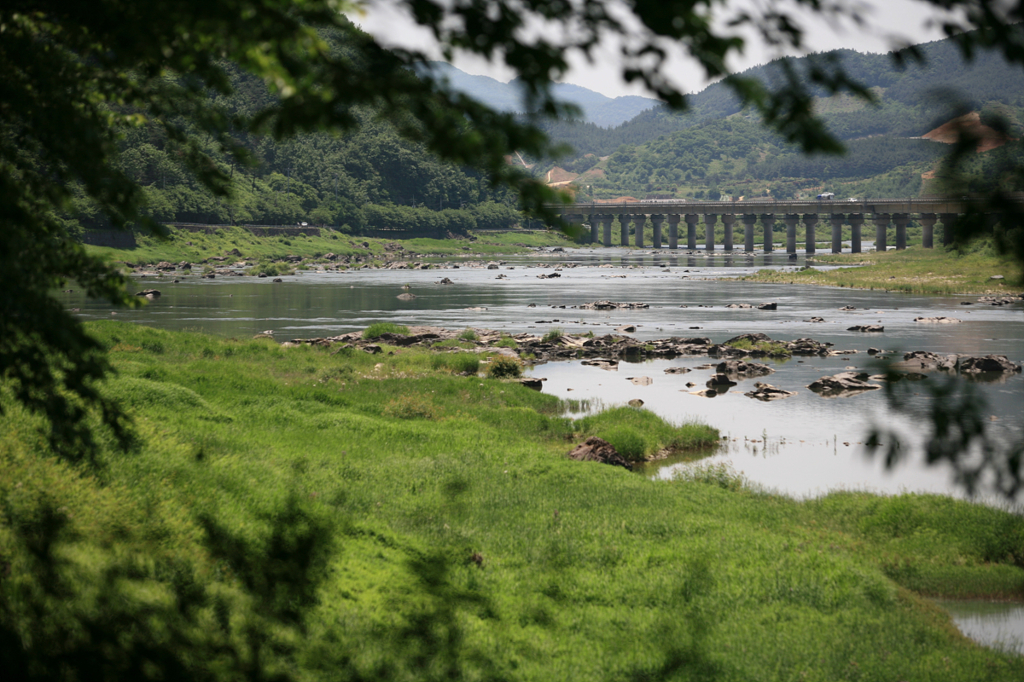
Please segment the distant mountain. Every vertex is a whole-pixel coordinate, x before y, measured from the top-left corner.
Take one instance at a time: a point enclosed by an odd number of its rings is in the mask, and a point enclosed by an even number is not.
[[[615,127],[635,117],[642,112],[662,104],[658,100],[636,96],[624,96],[612,98],[580,86],[569,84],[555,84],[554,89],[556,96],[562,100],[577,105],[582,110],[582,120],[602,128]],[[468,74],[445,62],[431,62],[429,67],[436,74],[447,79],[453,88],[471,96],[497,110],[512,112],[524,112],[525,108],[518,79],[505,83],[489,77]]]
[[[1007,62],[998,52],[977,50],[972,61],[964,60],[953,40],[945,39],[916,46],[926,60],[923,64],[908,59],[903,67],[896,66],[890,54],[863,54],[844,49],[789,60],[795,71],[806,76],[813,65],[833,61],[841,65],[849,75],[872,90],[878,100],[877,107],[847,96],[834,98],[820,97],[816,104],[820,114],[835,135],[844,141],[879,135],[906,137],[919,136],[965,111],[981,111],[999,106],[1024,107],[1024,70]],[[654,107],[610,130],[579,123],[557,122],[544,125],[550,137],[573,145],[579,159],[587,154],[604,156],[612,153],[622,145],[641,145],[672,133],[740,114],[745,115],[732,91],[719,82],[688,98],[689,109],[682,113],[672,111],[663,106]],[[775,61],[743,71],[740,75],[771,83],[779,78],[781,62]]]

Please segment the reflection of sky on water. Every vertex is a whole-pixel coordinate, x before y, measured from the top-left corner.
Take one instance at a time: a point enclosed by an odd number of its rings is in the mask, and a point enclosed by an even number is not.
[[[632,364],[621,362],[616,372],[580,365],[579,361],[545,364],[533,368],[532,375],[545,378],[544,391],[560,397],[597,400],[603,406],[620,405],[635,397],[644,401],[644,407],[675,423],[696,420],[717,427],[724,438],[722,450],[704,462],[726,462],[749,479],[768,488],[796,496],[813,496],[837,489],[864,489],[879,492],[921,491],[957,494],[948,467],[924,467],[916,455],[889,471],[884,467],[881,456],[871,457],[863,444],[874,424],[898,431],[905,450],[919,452],[911,419],[888,411],[881,389],[845,398],[824,399],[805,387],[815,379],[853,367],[870,369],[868,356],[863,354],[825,358],[797,358],[775,365],[777,371],[769,376],[741,381],[725,394],[710,399],[690,393],[704,388],[714,370],[697,368],[686,374],[664,374],[666,368],[676,366],[695,368],[716,362],[700,356]],[[981,386],[991,401],[990,412],[998,426],[1019,424],[1021,398],[1024,394],[1024,380],[1018,374],[1003,384]],[[796,396],[766,403],[743,395],[752,390],[757,380],[796,392]],[[649,475],[667,478],[686,464],[667,461],[646,468]],[[652,385],[635,386],[628,377],[652,377]],[[998,399],[1005,392],[1010,399]],[[910,396],[923,402],[923,396]]]
[[[1001,602],[973,601],[957,601],[939,600],[937,603],[948,611],[959,629],[967,636],[983,644],[1004,650],[1024,655],[1024,605]]]

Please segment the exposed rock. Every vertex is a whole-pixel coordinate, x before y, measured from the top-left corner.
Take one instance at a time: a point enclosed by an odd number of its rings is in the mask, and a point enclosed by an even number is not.
[[[242,253],[236,248],[234,248],[226,252],[226,255],[230,256],[241,257]]]
[[[413,294],[407,292],[401,294],[397,296],[397,299],[405,301],[413,300],[417,297]]]
[[[961,373],[967,374],[990,373],[1017,373],[1021,372],[1021,366],[1009,361],[1006,356],[998,355],[990,355],[981,357],[960,357],[958,368]]]
[[[518,383],[528,388],[540,391],[542,388],[542,379],[535,378],[531,377],[524,377],[519,379],[518,378]]]
[[[682,374],[689,373],[691,370],[685,367],[680,367],[670,367],[665,369],[664,372],[667,374]]]
[[[486,266],[488,270],[495,270],[499,269],[499,267],[498,263],[494,262],[489,262]]]
[[[616,451],[612,445],[606,441],[597,437],[590,437],[583,443],[575,447],[567,456],[571,459],[577,461],[597,462],[617,466],[621,466],[632,471],[632,465]]]
[[[374,344],[370,344],[362,347],[362,350],[367,353],[374,355],[382,352],[382,348],[378,345]]]
[[[134,294],[138,296],[144,297],[150,300],[154,300],[160,297],[162,293],[158,290],[152,289],[147,289]]]
[[[820,378],[806,387],[822,396],[827,398],[852,396],[866,390],[872,390],[881,388],[878,384],[868,383],[869,375],[865,373],[849,372],[842,372],[837,374]]]
[[[755,390],[745,393],[745,396],[757,399],[763,401],[769,401],[787,398],[797,394],[797,392],[780,389],[772,385],[760,382],[755,382]]]
[[[281,278],[275,278],[271,281],[274,283],[283,283],[283,279]],[[207,277],[213,278],[213,276],[212,274]]]
[[[158,263],[155,267],[156,270],[166,271],[169,270],[174,270],[176,266],[168,262],[164,261]]]
[[[847,329],[847,331],[870,332],[884,332],[884,326],[875,324],[876,325],[856,325]]]
[[[443,279],[437,282],[437,284],[442,285],[450,285],[454,284],[454,282],[445,276]]]
[[[769,375],[774,373],[774,369],[762,363],[753,362],[749,362],[742,360],[728,360],[718,364],[715,369],[718,374],[727,376],[732,379],[746,379]]]
[[[777,303],[765,303],[757,305],[757,309],[762,310],[777,310]]]
[[[595,359],[593,360],[583,360],[581,364],[587,366],[591,366],[606,370],[618,370],[618,360]]]
[[[561,274],[557,272],[554,272],[546,275],[542,273],[542,274],[537,275],[537,278],[542,279],[560,278]]]
[[[902,361],[893,363],[893,368],[902,371],[925,371],[934,370],[955,371],[957,363],[957,355],[941,355],[927,351],[915,351],[904,354]]]
[[[771,342],[772,340],[768,335],[761,333],[754,333],[750,334],[743,334],[727,340],[724,344],[731,344],[743,342],[750,342],[751,344],[755,344],[759,342]]]
[[[814,323],[825,323],[826,321],[825,319],[817,316],[814,316],[809,319],[804,321]]]
[[[273,333],[270,329],[259,333],[253,336],[253,339],[269,339],[273,340]]]
[[[707,397],[711,398],[716,397],[721,394],[727,392],[727,390],[722,390],[720,391],[713,388],[707,388],[697,391],[691,392],[691,394],[703,397]]]
[[[627,303],[619,303],[605,300],[579,305],[580,309],[604,310],[623,309],[649,309],[649,304],[637,302]]]
[[[635,408],[639,408],[644,405],[644,401],[640,399],[632,399],[627,402],[627,406],[628,405]]]
[[[623,325],[616,328],[615,331],[621,333],[633,333],[636,331],[636,327],[633,325]]]
[[[729,376],[723,373],[715,373],[705,384],[710,388],[714,388],[732,386],[736,385],[737,382],[731,380]]]
[[[643,386],[651,385],[654,381],[650,377],[644,376],[639,377],[632,377],[626,378],[631,381],[634,385]]]
[[[867,350],[868,355],[875,355],[883,352],[882,350],[877,348],[872,347]]]
[[[854,307],[848,305],[838,309],[841,311],[854,311],[857,309]]]
[[[734,303],[725,306],[725,308],[732,309],[751,309],[755,307],[750,304],[738,303]]]
[[[961,320],[954,318],[939,316],[937,317],[919,317],[914,319],[914,322],[936,324],[958,324],[962,322]]]

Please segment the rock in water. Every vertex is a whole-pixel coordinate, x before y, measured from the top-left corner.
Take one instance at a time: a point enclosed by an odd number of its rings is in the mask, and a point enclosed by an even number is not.
[[[959,319],[941,316],[936,317],[919,317],[914,319],[914,322],[936,324],[958,324],[962,322]]]
[[[822,377],[806,387],[825,398],[846,397],[858,394],[863,391],[868,390],[881,389],[879,385],[867,382],[869,375],[865,373],[849,372],[843,372],[830,376]]]
[[[738,379],[753,378],[768,375],[776,371],[763,363],[751,362],[747,362],[743,360],[728,360],[718,364],[715,369],[718,374],[725,375],[732,379]]]
[[[1021,366],[1009,361],[1006,356],[998,355],[990,355],[982,357],[961,357],[959,360],[959,372],[966,374],[971,374],[995,372],[998,373],[1017,373],[1021,372]]]
[[[763,401],[769,401],[787,398],[796,394],[796,392],[780,389],[772,385],[760,382],[756,382],[754,391],[747,392],[743,395]]]
[[[577,446],[568,454],[569,458],[576,461],[590,461],[624,467],[628,470],[632,470],[632,465],[616,451],[612,445],[605,440],[595,437],[590,437],[583,443]]]
[[[884,325],[873,324],[875,325],[856,325],[847,329],[847,331],[872,332],[877,333],[884,332]]]

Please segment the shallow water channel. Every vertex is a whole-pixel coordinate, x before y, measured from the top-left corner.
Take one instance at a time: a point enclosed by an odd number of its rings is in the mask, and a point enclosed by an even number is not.
[[[810,337],[851,353],[827,358],[794,358],[774,365],[777,372],[760,380],[797,393],[792,398],[766,403],[746,397],[755,380],[743,381],[715,399],[693,395],[713,373],[705,356],[620,364],[615,372],[583,366],[578,361],[538,364],[529,373],[545,379],[543,391],[562,398],[590,401],[588,409],[618,405],[639,397],[647,408],[676,423],[697,419],[719,428],[723,446],[706,461],[726,464],[755,484],[801,498],[839,489],[928,492],[967,496],[946,466],[926,467],[919,449],[924,418],[893,412],[879,390],[847,398],[825,399],[805,388],[815,379],[851,368],[875,373],[878,367],[866,351],[872,347],[890,351],[922,350],[975,355],[1000,354],[1019,364],[1024,362],[1024,304],[1000,307],[977,304],[977,296],[946,297],[722,280],[765,268],[796,269],[804,264],[803,254],[793,261],[784,254],[738,255],[585,249],[504,257],[497,272],[466,261],[458,267],[414,271],[362,270],[341,273],[301,272],[274,284],[270,278],[177,276],[138,278],[138,289],[157,288],[163,296],[139,311],[114,310],[77,292],[61,294],[82,319],[119,319],[167,329],[192,329],[240,339],[270,330],[277,340],[329,336],[361,329],[376,321],[455,328],[473,327],[542,334],[556,327],[568,333],[608,334],[624,323],[636,325],[639,340],[700,335],[719,343],[742,333],[761,332],[781,341]],[[1015,374],[998,381],[971,384],[986,401],[992,428],[1007,435],[1024,429],[1024,375]],[[989,607],[989,616],[955,616],[966,633],[987,643],[997,640],[974,632],[985,619],[1022,634],[1022,607],[1002,604]],[[890,470],[863,445],[874,426],[898,432],[905,459]],[[648,310],[582,311],[573,307],[601,299],[649,304]],[[669,478],[685,463],[667,460],[646,466],[644,475]],[[929,398],[913,386],[902,404],[925,409]],[[956,316],[962,324],[932,325],[913,322],[916,317]],[[726,308],[730,303],[777,303],[776,311]],[[846,331],[854,324],[884,324],[883,334]],[[671,366],[691,369],[685,374],[665,374]],[[417,298],[399,301],[404,285]],[[635,385],[630,378],[651,377],[650,385]],[[978,500],[1006,504],[983,491]],[[446,276],[452,285],[435,284]],[[557,272],[559,278],[537,278]]]

